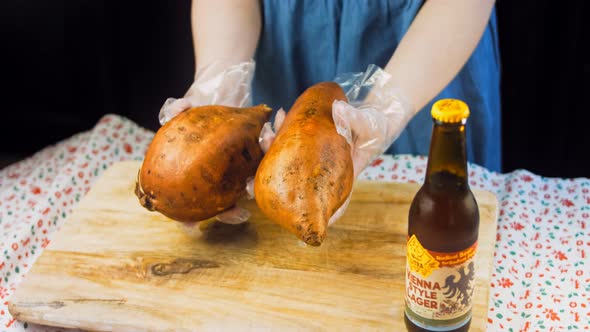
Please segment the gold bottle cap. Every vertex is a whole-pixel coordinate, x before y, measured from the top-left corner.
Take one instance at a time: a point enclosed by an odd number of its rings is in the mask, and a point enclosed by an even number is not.
[[[469,108],[466,103],[460,100],[456,99],[441,99],[434,103],[432,107],[431,114],[434,119],[446,123],[456,123],[461,122],[469,117],[470,113]]]

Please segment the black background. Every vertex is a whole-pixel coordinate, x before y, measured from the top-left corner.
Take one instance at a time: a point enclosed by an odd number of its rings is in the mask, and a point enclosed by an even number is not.
[[[17,160],[81,131],[91,129],[103,114],[112,113],[123,115],[152,130],[158,129],[157,113],[164,100],[172,96],[181,96],[192,81],[194,69],[190,25],[190,0],[158,1],[39,0],[31,1],[3,0],[0,4],[0,70],[1,90],[0,167]],[[506,1],[497,2],[502,72],[503,172],[524,168],[541,175],[563,177],[590,177],[590,121],[588,102],[590,87],[590,24],[583,19],[589,16],[587,1]]]

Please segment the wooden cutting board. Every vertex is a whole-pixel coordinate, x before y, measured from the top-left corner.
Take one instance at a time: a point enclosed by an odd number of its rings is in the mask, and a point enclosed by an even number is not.
[[[406,234],[408,207],[419,185],[361,181],[357,183],[351,203],[345,215],[329,229],[328,238],[321,247],[308,247],[262,215],[252,200],[244,203],[253,213],[250,223],[237,226],[214,224],[199,238],[191,238],[181,231],[175,223],[157,213],[147,211],[140,206],[132,191],[140,162],[123,162],[108,169],[78,206],[17,289],[10,303],[10,312],[19,320],[48,325],[106,331],[219,330],[366,330],[402,331]],[[490,192],[475,191],[481,218],[476,291],[472,331],[484,331],[486,326],[490,277],[496,230],[497,200]]]

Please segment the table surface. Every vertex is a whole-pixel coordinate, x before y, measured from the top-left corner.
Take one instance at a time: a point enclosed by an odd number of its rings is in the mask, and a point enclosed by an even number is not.
[[[494,192],[500,204],[494,263],[491,280],[487,330],[492,331],[590,331],[590,191],[590,178],[571,179],[547,178],[522,170],[504,174],[494,173],[476,165],[469,165],[470,186]],[[141,160],[153,134],[124,118],[108,114],[92,130],[79,134],[46,149],[23,161],[0,170],[0,300],[0,330],[34,331],[52,329],[47,327],[23,323],[15,320],[7,311],[7,306],[15,289],[55,234],[71,210],[90,188],[96,179],[114,162],[126,160]],[[380,181],[407,182],[423,182],[427,158],[404,155],[379,157],[361,174],[361,178]]]

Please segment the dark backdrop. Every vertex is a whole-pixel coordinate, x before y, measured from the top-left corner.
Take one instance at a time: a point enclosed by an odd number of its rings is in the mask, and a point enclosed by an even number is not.
[[[194,69],[190,28],[190,0],[161,1],[30,0],[26,1],[2,1],[0,8],[1,91],[2,125],[0,132],[0,166],[27,156],[45,146],[92,127],[103,114],[110,113],[121,114],[152,130],[158,129],[157,113],[164,100],[171,96],[181,96],[192,81]],[[565,177],[590,176],[590,137],[588,97],[590,90],[589,24],[582,19],[589,14],[587,1],[513,1],[501,0],[497,3],[502,63],[503,150],[504,173],[522,167],[541,175]]]

